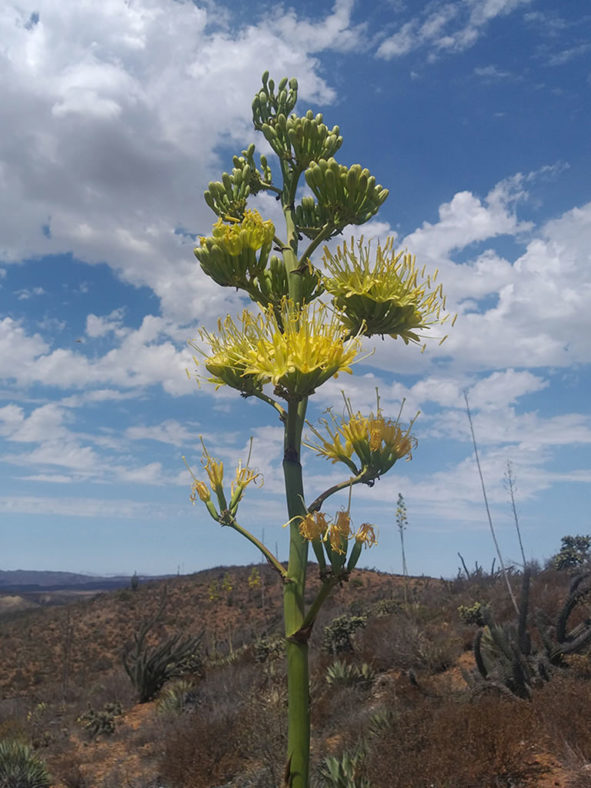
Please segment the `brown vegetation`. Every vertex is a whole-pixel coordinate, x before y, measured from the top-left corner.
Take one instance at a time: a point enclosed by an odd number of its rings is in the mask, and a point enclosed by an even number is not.
[[[122,667],[122,653],[136,631],[162,605],[162,583],[148,583],[60,607],[16,612],[0,617],[0,738],[19,738],[31,743],[48,765],[57,788],[211,788],[221,786],[270,788],[281,784],[285,743],[285,676],[281,648],[281,587],[271,568],[261,566],[255,583],[251,567],[221,568],[168,581],[165,605],[147,639],[154,645],[176,634],[202,636],[200,668],[168,683],[155,701],[137,705],[137,694]],[[411,577],[406,601],[402,578],[362,570],[328,602],[312,636],[312,666],[313,785],[337,785],[319,777],[324,760],[331,757],[356,773],[349,786],[369,784],[375,788],[486,788],[490,786],[559,786],[579,788],[590,784],[591,738],[588,732],[588,710],[591,704],[591,662],[586,654],[569,656],[548,682],[536,687],[530,702],[515,697],[483,682],[466,682],[474,668],[471,646],[477,626],[462,622],[457,607],[489,604],[499,624],[515,617],[503,583],[487,575],[451,581]],[[542,610],[547,619],[555,619],[568,590],[568,575],[547,570],[534,576],[531,592],[532,608]],[[581,621],[588,613],[582,608],[576,613]],[[520,580],[513,577],[517,597]]]

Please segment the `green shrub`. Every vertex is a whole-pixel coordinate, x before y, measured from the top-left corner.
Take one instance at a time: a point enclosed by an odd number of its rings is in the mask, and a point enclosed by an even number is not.
[[[323,639],[323,648],[333,655],[353,651],[353,646],[351,638],[356,630],[365,626],[367,620],[366,616],[353,616],[343,615],[334,619],[329,625],[324,628]]]
[[[76,720],[87,732],[93,738],[100,735],[112,735],[115,731],[116,726],[115,717],[122,715],[122,708],[120,702],[114,702],[105,704],[102,710],[95,710],[89,705],[88,710]]]
[[[285,652],[285,642],[284,638],[278,637],[266,637],[264,636],[257,639],[253,644],[255,661],[262,663],[272,659],[276,659],[283,656]]]
[[[480,602],[476,602],[471,606],[460,605],[457,609],[458,614],[462,622],[466,624],[471,624],[482,627],[486,624],[485,617],[486,611],[489,607]]]
[[[564,536],[561,540],[561,549],[557,555],[553,558],[553,564],[556,569],[561,570],[569,569],[578,567],[584,564],[590,559],[591,543],[591,536],[587,535],[579,535],[575,536]]]
[[[43,762],[35,756],[32,749],[27,745],[15,740],[0,741],[0,788],[50,788],[51,783],[49,775]]]

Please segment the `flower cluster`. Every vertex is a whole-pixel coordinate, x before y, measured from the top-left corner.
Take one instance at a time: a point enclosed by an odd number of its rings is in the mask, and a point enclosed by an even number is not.
[[[231,223],[225,223],[221,218],[213,225],[212,236],[200,238],[200,246],[195,248],[194,253],[201,265],[202,270],[216,282],[222,286],[229,286],[248,290],[256,278],[261,276],[267,264],[275,232],[274,224],[270,220],[264,221],[257,211],[246,210],[241,221],[228,219]]]
[[[269,220],[263,220],[258,211],[252,211],[247,209],[241,222],[234,222],[227,224],[220,219],[214,224],[212,232],[213,237],[217,243],[233,256],[237,256],[245,249],[256,251],[265,246],[270,246],[273,240],[275,229],[273,223]],[[201,244],[207,239],[202,238]]]
[[[300,534],[308,541],[315,541],[320,540],[328,545],[331,551],[343,556],[347,554],[347,546],[350,539],[354,539],[357,544],[371,547],[377,543],[374,527],[368,523],[363,523],[354,534],[351,528],[351,521],[349,512],[345,510],[338,510],[333,521],[321,512],[317,511],[308,514],[302,518],[299,527]]]
[[[403,252],[396,253],[393,247],[393,239],[389,238],[383,246],[378,243],[374,261],[371,260],[371,244],[364,245],[363,237],[356,242],[352,238],[350,245],[344,244],[333,254],[325,247],[323,260],[327,274],[323,279],[324,288],[330,294],[343,322],[353,334],[362,333],[367,336],[388,334],[394,338],[401,337],[406,344],[421,341],[417,331],[444,322],[449,318],[449,314],[441,315],[446,308],[441,285],[436,284],[437,274],[425,277],[425,267],[419,272],[416,267],[414,256]]]
[[[345,398],[346,418],[339,419],[329,410],[331,420],[322,419],[321,423],[326,436],[313,426],[308,425],[320,443],[304,444],[320,455],[334,462],[342,462],[357,476],[362,476],[364,482],[371,482],[388,471],[396,461],[404,457],[411,459],[411,453],[416,444],[416,440],[410,433],[413,421],[406,430],[402,429],[397,418],[396,422],[385,418],[382,414],[378,403],[375,415],[364,416],[359,412],[353,412],[350,401]]]
[[[231,483],[231,492],[230,501],[228,505],[224,489],[224,467],[223,462],[211,457],[203,444],[202,464],[209,481],[209,485],[195,476],[187,464],[192,477],[191,493],[190,500],[194,503],[199,499],[203,502],[211,515],[216,520],[222,523],[229,514],[232,519],[236,513],[244,492],[248,485],[252,482],[262,484],[262,475],[248,466],[248,462],[243,468],[241,461],[237,466],[235,478]],[[215,494],[219,508],[219,512],[211,498],[211,492]]]
[[[257,316],[244,310],[239,328],[229,316],[218,322],[218,334],[200,331],[201,339],[210,346],[209,354],[194,345],[205,357],[205,366],[212,376],[209,380],[218,386],[228,385],[246,394],[256,394],[267,383],[271,383],[278,394],[286,399],[299,400],[313,393],[316,388],[341,372],[351,373],[351,366],[356,360],[360,345],[359,337],[344,338],[342,325],[337,316],[322,304],[304,305],[298,310],[291,301],[284,299],[278,312],[270,307]]]

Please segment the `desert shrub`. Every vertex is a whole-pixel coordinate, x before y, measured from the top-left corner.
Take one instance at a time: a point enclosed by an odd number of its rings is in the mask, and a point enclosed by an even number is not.
[[[395,615],[371,619],[364,632],[358,636],[358,652],[361,658],[371,662],[378,671],[385,671],[390,669],[417,670],[426,670],[431,673],[438,673],[452,666],[464,648],[461,634],[451,629],[435,624],[426,625],[415,621],[413,617],[402,615]]]
[[[425,699],[410,708],[402,709],[391,720],[387,728],[375,738],[366,758],[366,774],[374,788],[427,788],[434,785],[438,788],[502,788],[516,785],[527,776],[533,776],[539,768],[531,761],[532,746],[543,747],[545,740],[543,733],[536,730],[537,715],[531,704],[482,695],[477,702],[462,703],[449,699]]]
[[[273,637],[263,636],[255,640],[253,647],[255,660],[258,662],[265,662],[271,659],[276,659],[285,655],[285,640],[281,637]]]
[[[49,775],[43,762],[37,757],[29,746],[17,740],[5,740],[0,742],[0,788],[50,788],[51,783]]]
[[[87,711],[78,717],[77,722],[87,733],[92,739],[100,735],[111,735],[115,732],[116,726],[116,718],[122,714],[122,708],[120,702],[112,702],[104,705],[102,709],[96,710],[89,705]]]
[[[241,771],[243,758],[239,743],[240,729],[245,723],[245,718],[239,705],[232,709],[223,704],[223,708],[211,709],[206,712],[181,717],[176,725],[167,730],[163,743],[163,753],[159,765],[161,777],[169,788],[209,788],[213,785],[221,785],[229,781]]]
[[[402,608],[402,604],[398,600],[390,599],[381,599],[372,605],[371,610],[371,614],[378,617],[389,615],[399,612]]]
[[[541,725],[547,734],[550,750],[559,760],[572,759],[574,755],[582,764],[591,761],[591,738],[589,734],[589,708],[591,708],[591,682],[580,678],[575,674],[566,673],[558,676],[535,692],[532,698],[532,705],[538,716]]]
[[[576,536],[564,536],[561,540],[561,548],[558,554],[552,560],[552,565],[558,570],[563,570],[572,569],[583,565],[590,559],[591,543],[591,535],[578,535]]]
[[[485,614],[486,606],[477,601],[472,606],[462,605],[458,606],[457,610],[460,620],[464,623],[479,626],[485,626]]]
[[[191,637],[183,638],[178,634],[172,636],[155,646],[146,645],[145,638],[146,633],[141,629],[135,636],[135,642],[133,648],[129,648],[124,657],[124,667],[137,691],[139,703],[144,703],[153,699],[168,680],[179,677],[187,673],[193,673],[200,669],[202,663],[197,652],[202,636],[195,638]]]
[[[359,629],[365,626],[367,620],[365,616],[353,616],[343,615],[336,618],[328,625],[324,628],[323,635],[323,648],[334,656],[335,655],[353,651],[352,635]]]

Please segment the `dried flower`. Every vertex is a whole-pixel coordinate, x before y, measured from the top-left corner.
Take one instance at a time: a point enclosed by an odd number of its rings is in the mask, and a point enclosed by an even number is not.
[[[329,526],[325,515],[321,512],[314,512],[308,514],[302,518],[299,528],[300,533],[302,537],[310,541],[313,541],[324,537]]]
[[[377,544],[377,538],[375,532],[374,526],[368,523],[363,523],[359,528],[354,537],[356,542],[363,544],[367,547],[371,547]]]

